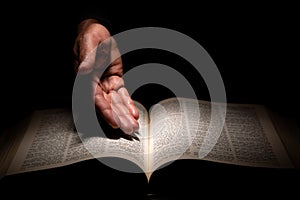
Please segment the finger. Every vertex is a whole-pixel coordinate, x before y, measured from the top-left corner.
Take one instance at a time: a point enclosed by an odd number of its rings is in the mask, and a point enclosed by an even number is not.
[[[104,69],[101,69],[98,71],[103,72],[102,78],[104,78],[112,76],[117,76],[122,77],[123,75],[123,69],[122,60],[123,59],[119,58],[115,60],[109,65],[110,66]],[[104,72],[102,71],[105,70]]]
[[[139,115],[138,110],[134,104],[134,103],[131,98],[126,88],[123,87],[118,90],[118,92],[119,94],[122,99],[123,103],[127,108],[132,116],[137,120],[139,117]]]
[[[124,81],[121,77],[117,76],[112,76],[105,78],[105,80],[102,80],[102,85],[105,91],[117,91],[121,88],[124,87]]]
[[[93,70],[94,65],[96,57],[97,49],[98,45],[106,39],[110,37],[110,35],[107,29],[103,26],[99,24],[95,23],[88,26],[82,35],[79,41],[79,58],[80,64],[78,69],[80,73],[88,73]]]
[[[111,101],[107,99],[109,98],[107,95],[105,99],[105,97],[101,87],[99,86],[97,86],[96,91],[95,98],[94,96],[95,101],[95,105],[98,110],[104,119],[114,128],[119,128],[120,120],[117,115],[113,112],[110,102]]]
[[[116,42],[113,37],[109,37],[98,46],[97,51],[95,65],[96,63],[95,68],[103,72],[102,78],[110,77],[111,76],[115,75],[121,77],[123,74],[123,69],[121,56]]]
[[[114,92],[112,94],[112,108],[115,113],[116,113],[120,120],[120,122],[119,126],[122,131],[127,134],[131,134],[134,131],[138,129],[138,124],[136,120],[130,115],[129,111],[123,103],[121,98],[118,93]]]
[[[112,97],[111,95],[112,103],[112,110],[116,113],[120,120],[120,124],[118,124],[120,128],[124,133],[129,134],[130,134],[135,131],[138,130],[139,126],[137,121],[133,118],[128,109],[123,103],[123,101],[119,94],[116,92],[112,92]]]
[[[95,58],[96,58],[94,67],[97,69],[101,69],[110,66],[108,65],[114,66],[120,63],[121,59],[120,61],[121,56],[116,42],[113,37],[108,37],[98,45]]]
[[[96,49],[97,48],[93,49],[87,54],[86,53],[85,57],[83,61],[82,60],[78,68],[78,73],[81,74],[87,74],[93,71],[93,66],[95,62]]]
[[[109,61],[108,63],[111,52],[111,36],[100,43],[97,47],[96,53],[95,56],[94,68],[103,71],[100,69],[104,69],[109,66],[110,62]]]

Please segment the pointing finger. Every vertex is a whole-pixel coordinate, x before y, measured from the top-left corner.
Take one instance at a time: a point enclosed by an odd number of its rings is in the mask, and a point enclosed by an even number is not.
[[[123,87],[118,90],[118,92],[119,94],[122,99],[123,103],[127,108],[132,116],[137,120],[139,118],[139,114],[137,109],[128,92],[126,88]]]
[[[112,99],[112,109],[116,114],[118,116],[120,120],[118,125],[123,132],[127,134],[131,134],[132,132],[137,130],[139,127],[137,120],[133,118],[128,109],[123,103],[123,101],[121,97],[117,92],[113,92],[111,97]]]

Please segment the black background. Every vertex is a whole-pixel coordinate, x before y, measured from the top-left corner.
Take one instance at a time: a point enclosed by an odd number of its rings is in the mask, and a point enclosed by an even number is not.
[[[203,46],[215,62],[224,80],[228,101],[234,103],[259,103],[288,116],[294,117],[299,121],[299,99],[298,94],[299,76],[297,72],[298,62],[296,55],[298,54],[297,31],[297,14],[293,5],[226,5],[211,6],[173,3],[165,7],[153,2],[141,2],[137,5],[121,5],[115,2],[110,4],[97,4],[85,3],[63,6],[59,4],[19,4],[1,7],[10,14],[1,14],[2,56],[1,78],[2,104],[2,117],[1,130],[11,126],[35,109],[70,106],[73,82],[75,74],[73,68],[73,45],[76,35],[77,24],[83,19],[89,17],[99,17],[107,20],[112,34],[133,28],[148,26],[170,28],[181,32],[193,38]],[[255,196],[269,184],[275,189],[266,190],[264,194],[275,196],[279,193],[283,195],[292,194],[297,184],[292,184],[291,180],[299,181],[299,173],[288,170],[270,170],[239,167],[208,163],[204,161],[178,161],[154,174],[149,186],[143,174],[128,174],[115,171],[96,161],[88,161],[82,163],[50,170],[5,177],[1,180],[1,190],[15,196],[25,186],[24,196],[35,196],[35,187],[48,195],[67,194],[74,191],[76,195],[102,195],[110,189],[115,191],[110,195],[133,196],[143,197],[148,193],[153,193],[168,197],[180,194],[205,194],[218,195],[235,196],[235,186],[243,192]],[[199,98],[210,100],[205,85],[189,65],[175,55],[157,50],[145,50],[124,55],[124,71],[137,65],[150,62],[160,62],[176,68],[190,80]],[[164,88],[156,86],[146,86],[139,89],[133,96],[134,100],[139,100],[148,107],[159,100],[172,96],[171,92]],[[189,188],[190,181],[195,181],[192,192]],[[64,186],[70,190],[65,191]]]

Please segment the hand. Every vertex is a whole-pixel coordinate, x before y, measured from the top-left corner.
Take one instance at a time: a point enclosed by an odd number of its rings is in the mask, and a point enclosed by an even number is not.
[[[94,96],[94,101],[97,111],[99,111],[103,118],[114,128],[120,128],[124,133],[129,134],[138,130],[139,126],[137,121],[139,114],[127,90],[124,86],[124,82],[122,78],[123,72],[123,66],[119,51],[115,41],[110,36],[109,31],[95,20],[91,19],[88,19],[81,22],[78,27],[78,35],[75,41],[74,48],[76,71],[80,74],[92,74],[94,78],[93,86],[95,91]],[[109,65],[105,70],[106,64],[107,62]]]

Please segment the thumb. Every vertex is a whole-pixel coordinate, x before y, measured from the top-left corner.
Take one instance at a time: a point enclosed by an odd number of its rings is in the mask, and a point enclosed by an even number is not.
[[[89,73],[93,70],[95,63],[98,45],[104,41],[105,39],[110,37],[110,34],[106,28],[100,24],[94,23],[92,23],[83,30],[78,36],[78,41],[77,39],[78,47],[79,61],[80,63],[78,67],[78,72],[84,74]]]
[[[81,74],[86,74],[90,73],[93,69],[94,63],[95,63],[96,51],[97,48],[95,46],[95,48],[90,50],[88,53],[84,52],[81,54],[84,59],[83,59],[78,67],[78,73]]]

